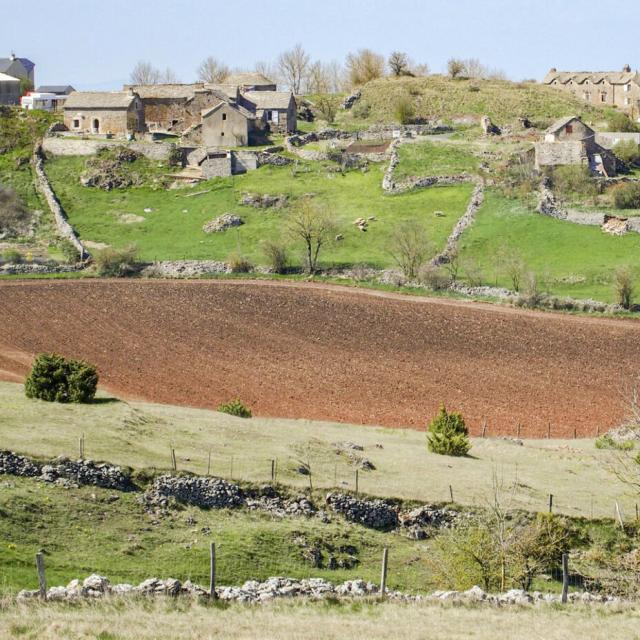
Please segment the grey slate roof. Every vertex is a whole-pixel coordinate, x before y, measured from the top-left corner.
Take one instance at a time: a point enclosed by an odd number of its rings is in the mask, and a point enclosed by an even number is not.
[[[588,130],[590,127],[582,122],[579,117],[575,116],[569,116],[556,120],[545,132],[551,134],[563,129],[566,125],[575,120],[581,122]]]
[[[136,96],[127,90],[126,92],[75,92],[69,95],[64,106],[65,110],[74,109],[125,109],[129,108]]]
[[[230,75],[224,80],[224,84],[240,86],[256,86],[275,85],[277,83],[260,73],[254,72],[252,73],[239,73]]]
[[[249,91],[247,92],[243,92],[243,96],[250,101],[255,104],[257,109],[266,110],[287,110],[293,95],[289,92],[267,91]]]
[[[0,58],[0,72],[4,72],[16,61],[10,58]],[[16,58],[16,60],[20,61],[25,69],[29,73],[34,69],[35,65],[32,61],[26,58]]]
[[[577,72],[555,71],[551,71],[544,77],[543,84],[550,84],[556,80],[562,84],[566,84],[572,81],[578,84],[583,84],[588,80],[593,84],[599,84],[606,80],[611,84],[618,84],[623,85],[632,82],[640,83],[640,78],[637,72],[632,71],[612,72],[587,72],[583,71]]]
[[[54,93],[60,95],[67,95],[75,91],[74,87],[70,85],[40,85],[36,91],[42,93]]]
[[[124,90],[132,89],[139,95],[141,99],[187,99],[193,96],[196,90],[204,89],[204,82],[189,84],[163,84],[141,85],[125,85]]]

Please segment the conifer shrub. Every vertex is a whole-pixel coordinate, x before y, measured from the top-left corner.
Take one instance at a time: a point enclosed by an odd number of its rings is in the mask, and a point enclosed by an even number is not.
[[[50,402],[71,403],[89,403],[94,399],[97,388],[98,375],[95,367],[85,361],[68,359],[56,354],[44,353],[37,356],[25,384],[25,393],[28,398],[45,400]]]
[[[437,415],[430,423],[427,436],[428,446],[428,450],[436,454],[454,456],[466,456],[471,446],[468,435],[468,431],[461,413],[448,412],[443,403]]]

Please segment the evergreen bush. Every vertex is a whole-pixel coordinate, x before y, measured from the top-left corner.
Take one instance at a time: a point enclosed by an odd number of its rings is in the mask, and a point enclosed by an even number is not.
[[[447,411],[445,406],[442,405],[437,416],[430,422],[427,438],[429,451],[440,455],[459,456],[466,456],[471,446],[468,436],[468,430],[461,414]]]
[[[25,393],[28,398],[39,399],[51,402],[70,403],[89,403],[94,399],[97,388],[98,375],[95,367],[84,361],[78,360],[68,360],[56,354],[45,353],[37,356],[30,373],[25,383]]]

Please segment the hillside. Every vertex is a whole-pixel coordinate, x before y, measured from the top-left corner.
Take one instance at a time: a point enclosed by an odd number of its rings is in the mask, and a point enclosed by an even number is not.
[[[453,80],[443,76],[433,75],[422,78],[385,78],[370,82],[362,88],[362,96],[355,111],[350,118],[354,122],[360,119],[356,115],[371,110],[365,120],[372,122],[387,122],[396,120],[395,107],[400,97],[409,97],[414,107],[414,117],[418,119],[441,119],[446,121],[467,116],[479,116],[487,115],[499,125],[512,124],[518,117],[527,117],[537,125],[544,127],[553,120],[570,114],[583,116],[587,120],[604,120],[608,110],[594,108],[558,90],[536,83],[517,83],[499,80]]]

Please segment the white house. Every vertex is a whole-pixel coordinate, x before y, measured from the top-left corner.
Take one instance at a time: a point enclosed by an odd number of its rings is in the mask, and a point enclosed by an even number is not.
[[[53,112],[61,110],[68,96],[47,92],[28,92],[27,95],[23,96],[20,101],[23,108],[29,110],[36,109]]]

